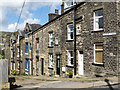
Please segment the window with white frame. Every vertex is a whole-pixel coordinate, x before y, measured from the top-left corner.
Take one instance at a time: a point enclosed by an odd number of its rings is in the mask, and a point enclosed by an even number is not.
[[[76,26],[76,34],[79,35],[80,35],[81,30],[81,26],[82,25],[78,24]]]
[[[37,65],[37,69],[39,69],[39,57],[36,57]]]
[[[17,62],[18,68],[19,70],[19,65],[20,65],[18,60]]]
[[[73,64],[73,51],[67,50],[67,56],[68,66],[72,66]]]
[[[103,29],[103,9],[99,9],[101,10],[96,10],[94,13],[94,31],[104,30]]]
[[[53,65],[53,54],[49,54],[49,67],[51,67],[52,69]]]
[[[49,46],[53,46],[53,33],[49,33]]]
[[[103,45],[98,44],[94,44],[94,63],[99,64],[103,64]]]
[[[69,40],[73,40],[73,24],[68,24],[67,27],[67,39]]]
[[[37,50],[39,50],[39,38],[36,39],[37,45]]]
[[[68,8],[74,5],[75,5],[75,0],[64,0],[64,9]]]
[[[55,44],[58,45],[58,37],[55,37]]]
[[[11,50],[11,58],[13,58],[13,50]]]
[[[13,62],[11,62],[11,70],[13,70]]]

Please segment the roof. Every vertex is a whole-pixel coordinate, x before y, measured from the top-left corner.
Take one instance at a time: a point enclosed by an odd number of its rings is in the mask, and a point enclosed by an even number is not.
[[[43,25],[37,24],[28,24],[29,27],[31,31],[33,31],[41,27]]]
[[[20,30],[18,30],[19,36],[24,37],[24,31]]]
[[[84,1],[82,2],[77,3],[77,5],[72,6],[70,9],[64,12],[60,15],[53,19],[48,22],[40,27],[34,30],[33,33],[34,33],[43,27],[54,21],[64,15],[68,13],[74,9],[75,8],[76,8],[81,5],[85,3]],[[85,1],[86,1],[87,0],[85,0]]]

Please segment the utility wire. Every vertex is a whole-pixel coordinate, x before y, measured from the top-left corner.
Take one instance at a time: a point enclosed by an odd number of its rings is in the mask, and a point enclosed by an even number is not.
[[[18,19],[17,23],[15,27],[15,31],[16,31],[19,21],[21,17],[21,16],[25,3],[26,0],[24,0],[21,11]]]

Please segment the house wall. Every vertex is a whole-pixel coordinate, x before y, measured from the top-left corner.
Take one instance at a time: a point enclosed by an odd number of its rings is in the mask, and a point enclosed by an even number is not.
[[[117,45],[118,39],[116,35],[107,36],[103,36],[103,34],[107,33],[111,33],[116,32],[117,28],[116,23],[117,25],[117,19],[116,14],[117,12],[116,3],[112,2],[102,3],[96,3],[92,2],[90,3],[85,3],[78,7],[76,11],[76,17],[78,17],[83,16],[83,17],[82,21],[78,21],[77,24],[81,24],[82,27],[80,36],[76,36],[77,40],[77,50],[82,50],[84,54],[84,75],[88,75],[88,76],[97,74],[112,73],[117,73],[117,54],[116,50],[118,49]],[[41,28],[41,29],[35,32],[33,36],[33,61],[33,71],[35,76],[36,74],[36,56],[39,56],[39,73],[37,74],[41,75],[41,59],[40,57],[44,58],[44,71],[46,75],[49,75],[51,73],[55,73],[56,75],[56,55],[58,52],[61,56],[61,67],[65,67],[66,68],[66,72],[73,71],[74,73],[74,68],[72,67],[67,66],[67,54],[66,50],[74,50],[74,45],[73,41],[67,41],[67,24],[69,23],[73,23],[73,28],[74,26],[74,12],[72,9],[71,11],[63,15],[57,19]],[[93,27],[94,23],[93,22],[94,18],[93,16],[94,10],[101,9],[99,8],[103,8],[104,27],[104,31],[100,32],[94,32]],[[94,43],[96,43],[97,42],[102,42],[103,44],[103,57],[104,65],[95,65],[93,61],[94,61],[94,54],[93,52],[94,48]],[[48,47],[49,39],[48,41],[49,36],[49,32],[53,31],[53,41],[54,41],[56,36],[60,37],[59,38],[59,45],[57,46],[53,45],[52,49]],[[48,68],[49,58],[49,53],[52,53],[53,55],[53,68],[51,69]],[[39,38],[39,51],[36,51],[36,38]],[[78,73],[78,57],[76,54],[77,58],[77,75]],[[62,70],[61,68],[61,72],[61,75],[63,75]]]

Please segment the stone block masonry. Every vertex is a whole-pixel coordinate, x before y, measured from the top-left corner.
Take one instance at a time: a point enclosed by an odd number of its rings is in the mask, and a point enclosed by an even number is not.
[[[4,88],[5,89],[9,89],[10,87],[10,86],[8,82],[8,60],[2,59],[0,61],[0,89]]]

